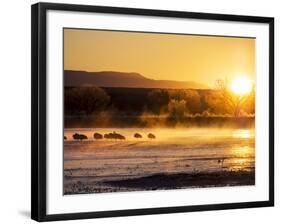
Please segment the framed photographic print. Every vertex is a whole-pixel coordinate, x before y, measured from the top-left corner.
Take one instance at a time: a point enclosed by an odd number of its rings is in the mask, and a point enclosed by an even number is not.
[[[45,221],[199,211],[270,206],[274,206],[274,18],[143,9],[45,3],[39,3],[32,6],[32,218],[38,221]]]

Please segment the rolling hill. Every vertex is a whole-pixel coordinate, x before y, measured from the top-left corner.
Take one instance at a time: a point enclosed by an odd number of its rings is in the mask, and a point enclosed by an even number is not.
[[[182,81],[160,80],[156,80],[147,78],[138,73],[130,73],[110,71],[92,72],[80,71],[68,70],[64,70],[64,86],[88,86],[90,85],[102,87],[118,87],[141,88],[158,88],[181,89],[208,89],[208,86],[199,83],[188,81]]]

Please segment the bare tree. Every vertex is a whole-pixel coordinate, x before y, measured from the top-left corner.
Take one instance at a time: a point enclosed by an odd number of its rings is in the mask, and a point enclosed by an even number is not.
[[[253,89],[251,93],[242,95],[236,94],[230,91],[229,87],[228,82],[227,80],[216,80],[216,88],[219,92],[222,100],[230,110],[234,116],[235,117],[239,117],[241,113],[241,110],[245,104],[247,102],[254,96],[253,92],[255,91]]]

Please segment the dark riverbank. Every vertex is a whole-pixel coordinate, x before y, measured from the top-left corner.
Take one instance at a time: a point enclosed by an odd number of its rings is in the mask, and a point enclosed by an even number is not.
[[[236,186],[240,186],[255,185],[255,174],[254,170],[252,171],[224,171],[208,173],[189,173],[167,174],[157,174],[149,176],[136,178],[107,181],[97,183],[85,182],[78,181],[74,183],[65,185],[65,194],[92,193],[118,192],[133,191],[156,190],[181,189],[184,188],[198,188],[215,187]]]
[[[209,173],[179,174],[158,174],[150,176],[124,180],[114,181],[109,181],[105,183],[108,184],[120,187],[132,188],[147,189],[151,190],[162,189],[173,189],[177,188],[198,187],[221,186],[227,186],[250,185],[255,185],[255,177],[254,172],[242,171],[222,171],[220,172]]]

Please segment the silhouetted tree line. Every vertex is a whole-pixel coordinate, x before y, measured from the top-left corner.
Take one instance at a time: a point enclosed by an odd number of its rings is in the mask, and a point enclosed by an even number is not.
[[[65,88],[64,99],[64,105],[65,113],[68,114],[75,113],[77,114],[82,113],[89,114],[106,109],[110,102],[110,97],[103,89],[96,87],[76,87],[74,88]]]
[[[110,111],[116,115],[125,116],[137,116],[145,113],[158,116],[164,114],[176,119],[186,116],[194,116],[198,115],[206,117],[219,115],[223,116],[226,115],[233,116],[254,115],[255,111],[255,103],[254,92],[246,98],[243,98],[243,102],[231,102],[229,95],[226,95],[222,88],[214,90],[171,89],[159,89],[137,88],[110,88],[88,87],[65,87],[64,98],[64,110],[66,115],[88,115],[98,113],[102,111]],[[237,104],[234,108],[229,104],[234,105]]]

